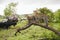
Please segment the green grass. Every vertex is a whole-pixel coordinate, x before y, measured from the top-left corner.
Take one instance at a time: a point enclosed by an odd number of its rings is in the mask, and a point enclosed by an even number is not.
[[[5,39],[10,40],[60,40],[60,37],[52,32],[52,31],[42,28],[39,26],[32,25],[31,27],[25,30],[21,31],[21,33],[17,33],[17,36],[14,35],[14,34],[16,31],[16,29],[11,29],[5,30],[1,29],[0,32],[0,40],[7,40]],[[49,25],[56,29],[60,31],[60,23],[50,23]],[[18,24],[14,27],[16,28],[21,27],[27,24],[27,23],[28,22],[24,21],[20,23],[18,21]],[[11,26],[11,27],[15,28],[12,26]]]

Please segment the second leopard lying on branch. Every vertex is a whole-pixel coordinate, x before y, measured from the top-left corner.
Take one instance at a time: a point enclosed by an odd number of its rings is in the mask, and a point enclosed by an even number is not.
[[[29,15],[26,15],[28,21],[28,24],[21,28],[18,28],[15,34],[15,36],[19,32],[20,33],[21,30],[24,30],[32,26],[31,25],[36,25],[41,27],[53,31],[56,34],[60,36],[60,32],[53,28],[52,28],[48,26],[48,16],[45,14],[43,13],[42,14],[39,14],[39,11],[34,11],[34,15],[30,16]],[[42,24],[41,21],[44,23]],[[43,21],[42,20],[43,20]]]

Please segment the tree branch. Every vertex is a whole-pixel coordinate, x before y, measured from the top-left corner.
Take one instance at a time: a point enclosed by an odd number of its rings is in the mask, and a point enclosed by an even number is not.
[[[60,36],[60,32],[57,30],[48,26],[39,24],[40,23],[34,23],[36,22],[32,23],[29,23],[23,27],[22,28],[18,28],[15,34],[16,35],[19,31],[19,34],[21,30],[24,30],[28,28],[32,25],[36,25],[41,27],[52,31],[56,34]]]
[[[48,26],[48,27],[44,25],[42,25],[38,23],[33,23],[33,24],[41,27],[52,31],[56,34],[60,36],[60,32],[57,30]]]
[[[28,28],[32,25],[32,23],[28,23],[28,24],[21,28],[18,28],[15,34],[16,35],[19,31],[19,34],[21,30],[24,30]]]

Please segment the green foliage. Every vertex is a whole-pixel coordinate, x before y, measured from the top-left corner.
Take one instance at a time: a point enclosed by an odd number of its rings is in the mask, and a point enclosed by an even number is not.
[[[5,16],[7,16],[11,15],[12,11],[9,7],[9,10],[7,7],[4,11]]]
[[[13,13],[15,9],[13,8],[16,7],[17,3],[11,3],[7,5],[9,6],[5,8],[4,11],[5,16],[9,16],[13,14],[11,13]]]
[[[39,9],[41,13],[43,13],[48,14],[53,12],[49,9],[45,7],[43,8],[41,8]]]
[[[55,22],[60,22],[60,9],[56,10],[58,11],[54,11],[56,12],[54,14]]]
[[[54,18],[54,16],[53,12],[49,9],[45,7],[44,8],[40,8],[38,9],[40,12],[41,15],[42,13],[47,15],[49,20],[49,22],[53,22]]]

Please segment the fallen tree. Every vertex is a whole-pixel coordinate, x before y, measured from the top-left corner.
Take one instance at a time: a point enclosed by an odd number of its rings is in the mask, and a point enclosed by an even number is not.
[[[57,30],[49,26],[48,27],[44,25],[37,23],[28,23],[28,24],[21,28],[18,28],[15,34],[15,35],[19,32],[20,34],[20,31],[24,30],[30,27],[32,26],[30,25],[36,25],[46,29],[50,30],[56,34],[60,36],[60,32]]]
[[[46,29],[50,30],[56,34],[60,36],[60,32],[57,30],[53,28],[48,25],[48,26],[38,23],[32,15],[31,17],[27,17],[28,21],[28,24],[21,28],[18,28],[15,34],[16,36],[18,32],[21,33],[19,32],[28,28],[32,26],[30,25],[36,25]]]

